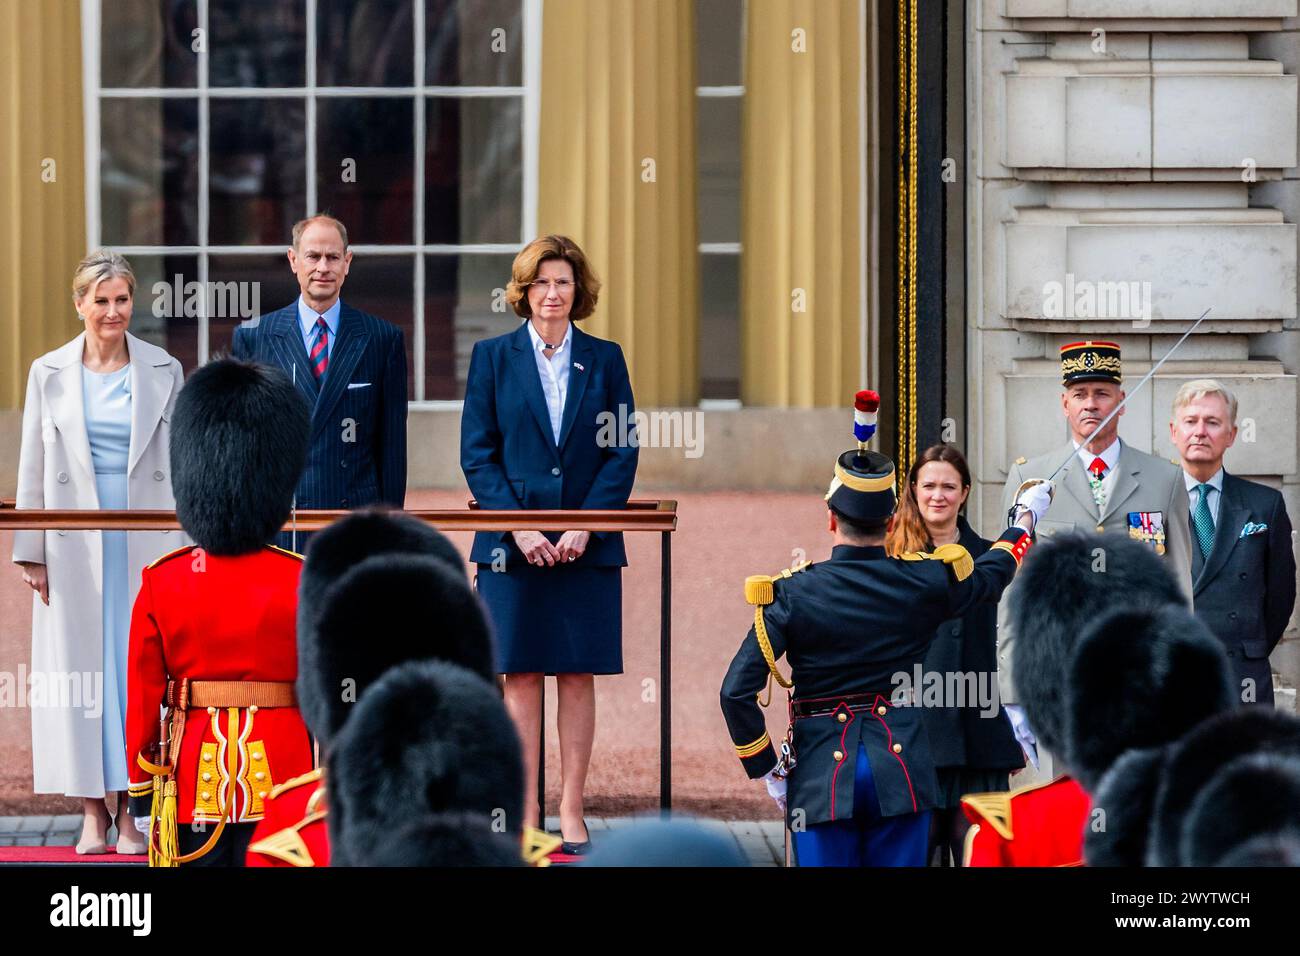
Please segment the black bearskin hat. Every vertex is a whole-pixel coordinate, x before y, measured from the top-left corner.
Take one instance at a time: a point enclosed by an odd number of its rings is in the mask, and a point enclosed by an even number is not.
[[[1259,754],[1300,760],[1300,718],[1260,706],[1240,706],[1235,709],[1206,720],[1170,748],[1156,796],[1148,846],[1147,864],[1157,866],[1181,866],[1191,864],[1184,854],[1188,849],[1204,850],[1205,846],[1199,842],[1184,843],[1184,822],[1190,823],[1194,806],[1203,787],[1226,765],[1242,757]],[[1242,841],[1259,833],[1253,830],[1239,835]]]
[[[1232,708],[1236,702],[1228,661],[1219,641],[1188,611],[1172,604],[1161,608],[1123,608],[1108,613],[1088,627],[1075,650],[1066,687],[1068,708],[1066,765],[1088,793],[1114,761],[1127,750],[1152,748],[1179,738],[1206,717]]]
[[[1130,750],[1117,759],[1090,793],[1092,801],[1089,826],[1084,830],[1084,860],[1089,867],[1110,866],[1140,867],[1144,865],[1152,816],[1161,772],[1168,748],[1157,747],[1146,750]]]
[[[1065,691],[1072,652],[1090,623],[1104,612],[1119,608],[1156,607],[1173,604],[1186,608],[1186,599],[1170,571],[1149,546],[1126,537],[1072,531],[1056,533],[1029,552],[1009,594],[1009,619],[1015,638],[1011,677],[1027,719],[1039,742],[1053,753],[1067,754],[1067,704]]]
[[[1222,859],[1249,843],[1255,846],[1251,853],[1258,852],[1268,845],[1300,838],[1300,758],[1265,752],[1237,758],[1223,766],[1200,788],[1180,829],[1180,857],[1186,866],[1222,866]]]
[[[393,668],[367,691],[335,740],[330,759],[329,824],[332,865],[355,865],[385,835],[404,822],[431,814],[466,812],[488,817],[496,829],[511,835],[520,846],[524,784],[520,743],[497,686],[464,668],[444,661],[417,661]]]
[[[187,381],[176,400],[169,437],[172,486],[179,523],[199,547],[215,555],[241,555],[255,551],[270,542],[290,515],[294,492],[306,463],[310,432],[310,409],[289,378],[277,368],[227,358],[215,360],[196,371]]]
[[[495,674],[491,629],[480,601],[465,576],[460,555],[444,536],[418,519],[371,510],[346,517],[314,537],[305,560],[299,588],[297,698],[305,722],[324,747],[329,745],[365,690],[390,668],[411,660],[441,659],[459,664],[491,681]]]

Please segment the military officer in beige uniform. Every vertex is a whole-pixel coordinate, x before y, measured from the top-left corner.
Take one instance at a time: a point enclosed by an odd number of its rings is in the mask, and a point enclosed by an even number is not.
[[[1063,411],[1072,434],[1070,442],[1034,459],[1019,458],[1011,465],[1003,496],[1003,512],[1009,509],[1023,480],[1032,476],[1052,475],[1065,463],[1055,478],[1057,490],[1050,507],[1036,527],[1036,535],[1047,537],[1059,530],[1074,529],[1129,535],[1149,545],[1169,563],[1191,607],[1192,587],[1188,498],[1179,467],[1131,447],[1118,438],[1118,415],[1084,448],[1082,443],[1123,399],[1120,346],[1112,342],[1086,341],[1062,346]],[[999,693],[1018,737],[1033,765],[1035,779],[1050,780],[1054,771],[1051,754],[1036,747],[1032,730],[1024,721],[1013,680],[1014,640],[1006,616],[1012,584],[1000,603],[998,639]]]

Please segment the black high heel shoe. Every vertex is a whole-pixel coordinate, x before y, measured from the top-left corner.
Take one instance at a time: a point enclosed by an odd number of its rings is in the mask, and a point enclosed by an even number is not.
[[[572,856],[582,856],[587,855],[591,849],[590,829],[586,823],[584,816],[583,821],[584,830],[587,832],[587,839],[580,842],[562,841],[559,853]]]

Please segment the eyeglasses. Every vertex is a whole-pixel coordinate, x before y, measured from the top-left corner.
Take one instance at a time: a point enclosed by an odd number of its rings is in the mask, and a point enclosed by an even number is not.
[[[553,288],[557,293],[564,294],[570,292],[574,287],[575,283],[571,280],[567,279],[547,280],[543,279],[535,279],[529,286],[540,288],[548,292]]]

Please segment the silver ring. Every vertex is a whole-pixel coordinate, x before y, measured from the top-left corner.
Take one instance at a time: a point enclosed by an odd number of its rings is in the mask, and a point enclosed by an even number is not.
[[[574,555],[569,555],[568,557],[568,561],[572,561],[576,559]]]

